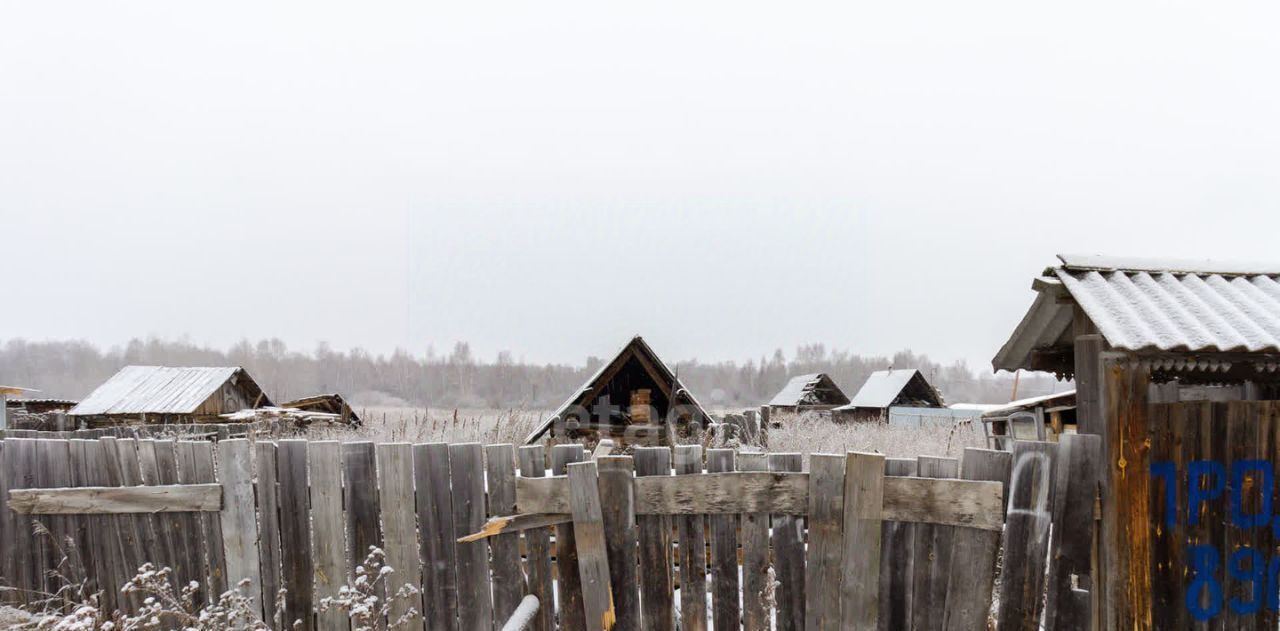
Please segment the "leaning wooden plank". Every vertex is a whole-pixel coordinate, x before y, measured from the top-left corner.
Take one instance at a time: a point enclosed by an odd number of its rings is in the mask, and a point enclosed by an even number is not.
[[[553,631],[555,623],[555,616],[550,537],[550,530],[545,527],[535,527],[524,530],[527,552],[526,564],[530,594],[537,597],[541,604],[530,626],[530,631]],[[520,471],[523,476],[532,477],[545,477],[545,457],[543,445],[527,445],[519,448]],[[571,523],[571,515],[558,515],[564,518]],[[556,524],[547,523],[542,526],[550,526]]]
[[[882,454],[849,452],[846,457],[843,509],[843,568],[840,589],[842,628],[849,630],[872,630],[878,627],[879,612],[882,517],[885,459]]]
[[[680,630],[685,631],[707,631],[707,606],[705,516],[700,514],[681,515],[677,520],[677,534],[679,543],[680,567]],[[675,448],[675,470],[680,479],[688,481],[701,476],[703,467],[702,450],[699,445],[680,445]]]
[[[460,629],[487,629],[493,627],[492,590],[489,576],[488,547],[484,541],[457,545],[456,552],[456,571],[457,575]],[[477,443],[449,445],[452,488],[452,502],[455,532],[472,532],[482,526],[485,516],[484,466],[482,446]]]
[[[712,626],[717,631],[735,631],[740,628],[740,587],[738,567],[738,536],[739,516],[735,514],[714,514],[709,517],[709,537],[711,558],[712,608]],[[736,467],[735,452],[731,449],[708,449],[707,454],[707,468],[709,473],[733,472]]]
[[[527,590],[524,574],[522,570],[519,546],[521,536],[517,531],[490,538],[489,543],[492,566],[493,602],[495,620],[502,621],[507,620],[519,605]],[[511,515],[515,509],[515,486],[514,447],[509,444],[485,446],[485,457],[487,490],[487,516]]]
[[[914,526],[913,559],[912,617],[914,629],[937,629],[941,627],[945,608],[946,588],[950,570],[950,562],[954,532],[953,527],[926,523],[919,523]],[[951,458],[920,456],[918,460],[918,473],[923,478],[955,478],[959,471],[958,460]]]
[[[402,592],[406,586],[420,590],[421,574],[415,507],[412,447],[409,443],[387,443],[377,445],[379,493],[384,542],[382,548],[385,554],[384,565],[393,569],[386,579],[386,595],[388,606],[388,624],[392,626],[413,626],[423,610],[421,595],[417,593]]]
[[[672,561],[672,525],[670,516],[649,515],[636,517],[638,529],[642,615],[645,629],[655,631],[673,631],[675,627],[674,610],[674,585]],[[671,472],[671,450],[666,447],[636,447],[634,451],[636,475],[640,477],[655,476],[669,476]]]
[[[264,600],[257,543],[258,529],[255,515],[250,444],[246,439],[223,440],[217,445],[219,469],[218,474],[224,500],[220,517],[223,535],[223,551],[229,585],[239,588],[243,594],[253,599],[255,612],[261,615],[261,604]],[[247,585],[241,586],[241,581],[247,581]]]
[[[279,591],[284,587],[281,563],[280,508],[278,472],[278,448],[274,442],[259,441],[255,445],[256,482],[255,486],[259,515],[260,534],[259,545],[263,598],[262,604],[266,621],[276,628],[286,628],[291,625],[286,622],[285,613],[278,606]]]
[[[596,461],[573,463],[567,467],[576,545],[578,552],[579,573],[581,578],[582,602],[588,631],[608,631],[614,627],[616,619],[612,596],[605,535],[598,483]]]
[[[1058,447],[1053,518],[1048,585],[1045,607],[1045,627],[1050,631],[1088,627],[1091,613],[1091,595],[1087,588],[1092,582],[1087,579],[1091,574],[1092,529],[1101,457],[1101,436],[1087,434],[1068,434],[1061,437]],[[1261,440],[1260,444],[1267,446],[1271,440]],[[1176,610],[1178,603],[1174,602],[1169,605]]]
[[[810,459],[808,526],[808,541],[805,583],[806,587],[805,626],[806,631],[826,631],[840,628],[840,586],[842,577],[843,531],[845,456],[826,454],[811,454]]]
[[[747,631],[766,631],[771,628],[770,617],[770,604],[771,579],[769,575],[769,513],[746,513],[741,516],[742,592],[742,628]],[[740,471],[768,471],[768,456],[762,453],[740,453],[737,464]]]
[[[803,536],[804,524],[800,516],[775,513],[772,517],[772,528],[773,564],[777,586],[775,596],[776,607],[775,622],[776,631],[803,631],[805,619],[804,547]],[[797,453],[776,453],[769,456],[770,470],[778,472],[799,472],[802,467],[802,456]]]
[[[560,626],[563,631],[581,631],[586,628],[585,612],[582,603],[581,578],[579,574],[577,547],[572,524],[557,527],[555,533],[556,567],[558,578],[556,586],[557,592],[557,601],[560,614]],[[553,446],[551,454],[552,473],[557,476],[565,476],[568,464],[583,461],[586,452],[581,444]],[[517,481],[517,502],[523,511],[519,492],[519,483],[522,478]],[[567,500],[561,513],[571,512]],[[564,489],[568,493],[567,478],[561,478],[566,481]]]
[[[341,588],[345,586],[348,573],[342,505],[341,444],[335,441],[317,441],[310,444],[308,454],[310,481],[310,498],[313,536],[312,549],[315,572],[315,599],[317,603],[338,597]],[[346,631],[349,627],[348,619],[340,609],[332,606],[317,613],[317,628],[321,631]],[[219,451],[224,450],[228,443],[243,442],[238,440],[219,441]],[[224,521],[224,532],[228,531]]]
[[[597,463],[599,495],[604,530],[608,535],[605,540],[612,602],[616,615],[618,631],[637,631],[641,628],[640,599],[638,588],[638,531],[635,519],[633,489],[634,464],[631,456],[617,456],[601,455],[592,459]]]
[[[984,627],[987,621],[993,591],[996,560],[1000,539],[1000,532],[958,527],[953,536],[951,566],[947,587],[942,625],[944,629],[959,631]],[[1007,451],[968,448],[963,454],[960,467],[961,477],[968,480],[981,480],[1002,482],[1008,478],[1012,455]]]
[[[758,512],[803,515],[808,511],[809,474],[773,472],[736,472],[732,473],[708,473],[686,481],[668,477],[636,478],[635,483],[636,515],[657,514],[731,514]],[[1003,528],[1002,511],[994,507],[1003,503],[1000,483],[948,479],[885,478],[882,519],[999,530]],[[521,513],[568,513],[566,479],[562,476],[546,478],[517,478],[517,502]]]
[[[313,604],[314,591],[313,586],[314,567],[311,552],[307,458],[308,441],[292,439],[279,441],[278,446],[279,495],[280,503],[280,531],[282,576],[284,580],[286,621],[306,631],[314,629]]]
[[[423,573],[423,602],[426,628],[450,631],[458,628],[458,591],[455,571],[456,563],[456,547],[450,481],[449,446],[443,443],[414,445],[414,468]]]
[[[1014,444],[1008,519],[1004,534],[1004,556],[997,621],[998,626],[1002,631],[1020,629],[1033,631],[1039,628],[1051,515],[1054,462],[1057,444],[1042,442],[1019,441]]]

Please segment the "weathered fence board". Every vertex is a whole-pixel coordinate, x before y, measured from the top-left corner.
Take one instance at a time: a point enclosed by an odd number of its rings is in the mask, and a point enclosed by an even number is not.
[[[219,512],[222,507],[222,489],[218,483],[142,487],[113,487],[97,486],[27,489],[16,489],[10,493],[9,507],[18,513],[55,515],[186,512],[199,511]]]
[[[882,535],[882,511],[884,488],[884,457],[878,454],[850,452],[846,457],[843,511],[843,556],[840,600],[842,628],[853,630],[875,629],[878,624],[879,585]]]
[[[578,550],[578,561],[587,631],[609,631],[617,621],[612,599],[609,569],[596,462],[588,461],[567,465],[567,473],[570,489],[575,539]]]
[[[738,538],[739,516],[735,514],[717,513],[709,517],[709,529],[712,606],[712,627],[717,631],[737,631],[740,627],[740,586],[738,568]],[[731,449],[708,449],[707,454],[707,472],[720,473],[734,471],[736,467],[735,451]]]
[[[495,620],[505,621],[517,608],[528,590],[520,561],[519,541],[520,536],[517,532],[491,537],[488,542],[492,563],[493,603]],[[514,513],[516,504],[514,450],[511,444],[485,446],[486,477],[488,489],[487,502],[487,516],[508,515]]]
[[[845,456],[813,453],[810,457],[810,471],[808,496],[809,504],[807,519],[809,539],[806,560],[806,585],[805,628],[809,631],[839,630],[841,619],[840,587],[842,575]]]
[[[1009,492],[1009,508],[1004,540],[1006,558],[1021,558],[1021,563],[1005,563],[1001,581],[997,622],[1001,631],[1019,629],[1034,631],[1039,629],[1053,497],[1052,478],[1057,445],[1052,443],[1019,441],[1014,446]]]
[[[880,600],[878,628],[885,631],[910,628],[911,612],[913,549],[913,523],[887,520],[882,523],[881,550]],[[917,459],[886,458],[885,463],[885,474],[889,476],[908,477],[917,473]]]
[[[443,443],[414,445],[414,468],[423,573],[423,593],[424,619],[428,629],[452,630],[458,628],[458,585],[454,569],[457,563],[452,498],[450,486],[450,456],[448,444]]]
[[[912,597],[913,627],[919,629],[940,629],[943,623],[947,582],[949,575],[954,531],[953,527],[928,523],[917,523],[914,528],[913,557],[913,580]],[[953,458],[945,458],[921,456],[918,460],[918,475],[922,478],[955,478],[958,474],[958,461]]]
[[[953,535],[950,573],[947,583],[942,628],[957,631],[984,627],[990,607],[1000,536],[1000,532],[959,528]],[[1012,459],[1010,452],[971,448],[965,450],[960,463],[960,476],[967,480],[981,480],[1005,483],[1009,477]]]
[[[280,609],[278,595],[283,586],[284,578],[281,567],[279,492],[277,469],[277,444],[269,442],[260,442],[255,444],[256,462],[256,483],[255,488],[258,500],[259,518],[259,544],[264,612],[267,620],[278,626],[284,624],[285,612]]]
[[[252,481],[252,456],[249,442],[244,439],[235,439],[218,443],[218,472],[224,500],[221,514],[223,545],[229,585],[239,588],[240,582],[247,579],[248,585],[241,590],[255,600],[255,605],[260,613],[263,600],[261,574],[258,550],[258,526],[254,511],[254,501]],[[323,507],[317,521],[323,520]]]
[[[348,574],[345,540],[345,527],[342,511],[342,479],[341,444],[334,441],[317,441],[310,444],[308,455],[313,540],[312,545],[315,573],[314,597],[318,607],[323,600],[337,598]],[[317,612],[316,627],[321,631],[343,631],[349,627],[346,615],[336,607]],[[220,449],[233,440],[218,443]]]
[[[677,518],[680,572],[681,631],[707,631],[706,539],[706,517],[702,515],[685,515]],[[675,448],[675,470],[680,479],[689,480],[689,476],[701,474],[703,467],[702,448],[697,445],[682,445]]]
[[[558,526],[555,531],[557,583],[557,601],[562,612],[560,622],[561,629],[565,631],[583,631],[587,626],[582,598],[582,591],[576,540],[572,524]],[[562,476],[567,474],[567,465],[585,460],[585,448],[579,444],[557,445],[552,448],[551,458],[553,475]],[[522,511],[527,510],[517,488],[517,501]],[[566,503],[565,510],[559,512],[569,513],[570,509]]]
[[[554,613],[552,564],[550,528],[535,528],[524,532],[527,550],[527,573],[530,593],[538,598],[541,604],[531,626],[529,631],[553,631],[555,623]],[[521,475],[527,477],[544,477],[546,468],[544,447],[540,445],[521,446],[518,451]]]
[[[675,623],[674,614],[674,583],[672,561],[672,525],[670,516],[649,515],[636,517],[638,527],[641,599],[643,610],[643,628],[647,631],[673,631]],[[637,447],[634,451],[635,474],[640,477],[671,475],[671,449],[664,447]]]
[[[1090,582],[1093,544],[1094,513],[1101,462],[1101,438],[1095,435],[1065,435],[1059,440],[1052,519],[1054,525],[1050,545],[1048,583],[1044,620],[1047,631],[1087,628],[1091,618]],[[1162,534],[1169,537],[1168,558],[1172,561],[1181,551],[1182,543],[1174,541],[1167,530],[1162,529]],[[1172,610],[1181,609],[1182,603],[1170,601],[1163,604]]]
[[[596,456],[597,473],[604,532],[608,533],[605,542],[613,604],[617,621],[615,628],[619,631],[637,631],[641,630],[640,598],[638,587],[638,531],[635,519],[633,489],[634,464],[631,456]]]
[[[422,610],[422,596],[401,592],[405,585],[419,590],[422,578],[415,506],[412,447],[409,443],[386,443],[377,446],[376,454],[379,483],[379,502],[384,541],[382,548],[385,554],[384,565],[394,569],[386,578],[386,598],[389,605],[388,617],[390,624],[407,619],[411,608],[420,617]]]
[[[800,631],[804,628],[805,614],[805,568],[803,532],[805,527],[802,517],[788,514],[772,514],[772,525],[773,566],[775,570],[775,579],[778,584],[775,595],[776,609],[776,631]],[[772,472],[799,472],[802,468],[802,456],[796,453],[779,453],[769,455],[769,467]]]
[[[460,629],[486,629],[492,627],[494,618],[488,562],[488,545],[484,540],[470,543],[458,544],[456,552]],[[450,444],[450,462],[455,533],[471,533],[481,528],[485,520],[484,464],[482,446],[478,443]]]
[[[283,440],[278,443],[278,459],[281,557],[282,573],[285,583],[289,588],[285,595],[286,620],[291,624],[301,621],[301,629],[307,631],[314,628],[314,588],[312,580],[314,569],[310,546],[311,527],[308,504],[309,499],[307,461],[308,442],[303,440]]]
[[[742,626],[745,631],[766,631],[771,628],[769,600],[772,589],[769,574],[769,513],[746,513],[741,516],[742,576]],[[762,453],[741,453],[738,458],[738,471],[768,471],[768,456]]]

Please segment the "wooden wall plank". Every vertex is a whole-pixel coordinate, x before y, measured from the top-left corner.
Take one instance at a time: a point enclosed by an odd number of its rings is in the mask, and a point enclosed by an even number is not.
[[[258,547],[258,527],[254,508],[254,503],[251,444],[245,439],[232,439],[218,442],[218,474],[223,500],[220,514],[223,536],[223,554],[225,559],[228,582],[247,596],[253,599],[259,616],[263,615],[261,609],[264,598]],[[241,587],[241,581],[247,579],[248,584]]]
[[[336,598],[344,585],[350,572],[345,540],[346,531],[343,513],[341,444],[335,441],[315,441],[310,444],[307,455],[310,479],[310,500],[313,532],[312,553],[314,561],[314,597],[317,604],[328,598]],[[345,631],[350,627],[346,614],[335,606],[317,613],[317,630],[322,631]],[[238,441],[224,441],[219,443],[220,454],[226,449],[228,443]],[[228,462],[223,461],[223,473],[225,477]],[[224,534],[228,530],[224,519]],[[232,565],[228,553],[228,568]],[[413,551],[416,558],[416,544]],[[234,580],[235,574],[229,576]]]
[[[581,631],[586,628],[585,612],[582,601],[582,590],[574,529],[571,523],[556,527],[555,536],[557,583],[557,601],[559,605],[560,625],[563,631]],[[567,475],[567,465],[585,460],[585,450],[581,444],[554,445],[551,452],[552,472],[554,476]],[[569,512],[570,507],[566,505],[566,510],[561,512]],[[522,502],[518,492],[517,501]],[[527,510],[522,503],[521,510]]]
[[[1053,496],[1053,476],[1057,444],[1019,440],[1014,446],[1010,490],[1009,510],[1004,537],[1004,559],[997,620],[1000,629],[1039,630]]]
[[[406,584],[420,590],[422,576],[416,520],[412,447],[409,443],[386,443],[377,445],[376,452],[378,471],[379,499],[383,536],[384,565],[394,570],[386,579],[386,598],[389,605],[388,624],[394,624],[403,621],[409,625],[418,624],[423,607],[421,595],[405,594],[404,598],[397,596]],[[411,617],[410,610],[417,612]]]
[[[632,456],[597,456],[596,460],[603,530],[607,535],[604,540],[607,557],[613,606],[617,621],[615,628],[619,631],[637,631],[641,628],[640,595],[638,589],[638,531],[635,518],[633,489],[634,465]]]
[[[672,550],[672,522],[669,516],[650,515],[636,517],[639,536],[640,581],[644,628],[650,631],[675,631],[674,605],[674,574]],[[636,475],[640,477],[671,475],[671,450],[666,447],[637,447],[634,451]]]
[[[488,542],[492,564],[493,602],[495,620],[501,622],[507,620],[517,608],[527,591],[526,580],[521,566],[520,545],[520,532],[513,532],[489,538]],[[485,446],[486,479],[488,488],[487,501],[487,517],[513,515],[516,509],[514,449],[511,443]]]
[[[809,459],[810,475],[809,479],[808,544],[806,555],[806,584],[805,627],[806,631],[822,631],[839,629],[841,620],[840,601],[840,587],[842,575],[845,456],[826,454],[812,454]]]
[[[570,491],[574,533],[577,550],[582,592],[582,601],[587,631],[607,631],[613,628],[616,622],[616,614],[612,600],[609,569],[596,461],[588,461],[567,465],[567,472]]]
[[[775,631],[803,631],[805,615],[804,603],[805,597],[803,518],[795,515],[773,514],[772,521],[773,566],[775,570],[775,579],[778,583],[775,598],[776,604]],[[769,456],[770,471],[785,472],[800,472],[803,463],[801,453],[776,453]]]
[[[706,517],[698,513],[676,517],[680,562],[680,627],[682,631],[707,631],[706,533]],[[703,469],[702,448],[698,445],[678,445],[675,449],[675,471],[678,476],[700,476]]]
[[[455,571],[457,561],[450,479],[450,457],[448,444],[443,443],[414,445],[414,469],[421,542],[421,556],[423,568],[423,586],[424,616],[427,629],[454,630],[458,628],[458,589]]]
[[[479,531],[485,520],[485,499],[483,449],[478,443],[450,444],[450,462],[455,533],[469,533]],[[494,623],[491,585],[489,578],[488,551],[487,541],[458,544],[456,549],[460,629],[489,629]]]
[[[772,601],[769,568],[769,527],[769,513],[744,513],[741,517],[742,577],[742,627],[747,631],[767,631],[771,629]],[[761,453],[745,453],[738,454],[738,471],[768,471],[768,455]]]
[[[1089,590],[1091,582],[1094,514],[1098,485],[1098,473],[1101,467],[1101,438],[1095,434],[1062,435],[1059,441],[1057,460],[1048,574],[1048,587],[1045,608],[1045,629],[1049,631],[1085,628],[1090,625],[1092,607]],[[1166,566],[1185,544],[1174,540],[1172,534],[1158,523],[1153,523],[1152,527],[1161,527],[1170,544],[1163,559]],[[1161,431],[1164,436],[1158,448],[1162,454],[1172,454],[1171,431]],[[1185,608],[1180,598],[1174,597],[1163,604],[1170,612]],[[1168,409],[1166,407],[1163,426],[1168,430]],[[1153,493],[1153,501],[1158,501],[1163,497]],[[1181,567],[1170,571],[1181,572]]]
[[[883,631],[911,628],[911,599],[913,584],[913,564],[914,524],[910,522],[892,521],[885,520],[882,525],[881,556],[881,592],[878,628]],[[885,476],[907,477],[915,476],[917,472],[917,461],[913,458],[887,458],[885,462]]]
[[[306,440],[290,439],[278,441],[277,467],[279,478],[280,532],[282,576],[287,590],[285,597],[286,618],[292,624],[301,621],[300,628],[306,631],[314,630],[314,590],[313,583],[314,567],[311,551],[309,496],[309,478],[307,470],[307,454],[308,444]]]
[[[738,565],[738,538],[739,514],[715,514],[708,517],[711,556],[712,610],[712,628],[718,631],[738,631],[741,622],[740,587]],[[736,471],[736,455],[733,449],[708,449],[707,454],[707,469],[709,473]]]
[[[912,608],[914,628],[923,629],[937,629],[942,627],[954,532],[954,527],[923,523],[916,523],[914,527]],[[917,459],[919,476],[923,478],[954,478],[959,474],[958,460],[951,458],[922,456]]]
[[[950,573],[948,581],[942,625],[944,629],[960,631],[985,627],[991,606],[997,557],[1001,533],[969,528],[957,528],[954,534]],[[1011,475],[1012,454],[1006,451],[968,448],[964,452],[960,464],[961,477],[967,480],[981,480],[1003,482]],[[1073,628],[1087,628],[1087,610],[1084,624]]]
[[[840,603],[843,630],[868,630],[877,628],[879,619],[880,575],[882,532],[882,518],[885,460],[883,454],[848,452],[846,459],[843,511],[843,558]]]
[[[275,442],[260,441],[254,444],[256,479],[255,487],[259,514],[259,551],[263,597],[262,604],[267,621],[277,629],[288,625],[286,613],[279,605],[278,592],[285,587],[281,559],[282,555],[280,535],[280,500],[278,466],[278,448]]]
[[[348,564],[352,571],[363,563],[373,547],[381,546],[382,536],[379,515],[378,488],[375,447],[372,442],[343,443],[343,473],[344,479],[343,498],[346,511],[346,522],[349,559]],[[354,580],[354,576],[350,576],[348,580]]]
[[[531,624],[530,631],[553,631],[555,624],[555,613],[552,568],[552,556],[550,539],[551,528],[535,528],[524,532],[527,550],[527,559],[526,564],[530,593],[538,598],[541,604]],[[527,445],[519,447],[520,475],[527,477],[544,477],[546,473],[545,451],[543,445]]]

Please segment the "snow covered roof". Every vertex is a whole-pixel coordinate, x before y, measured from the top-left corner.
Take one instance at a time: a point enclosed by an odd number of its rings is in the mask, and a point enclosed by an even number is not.
[[[241,367],[192,367],[126,366],[69,411],[69,415],[188,414],[192,413],[227,382],[234,379],[241,380],[254,391],[262,392]],[[270,405],[270,401],[262,396],[262,404]]]
[[[873,372],[849,404],[835,409],[844,410],[859,408],[887,408],[893,404],[914,379],[919,379],[917,385],[924,398],[932,399],[938,407],[942,406],[941,398],[917,369],[891,369],[889,370]]]
[[[992,361],[995,369],[1033,368],[1030,355],[1037,350],[1068,347],[1074,302],[1080,306],[1112,348],[1131,351],[1155,350],[1189,352],[1280,352],[1280,264],[1269,265],[1213,262],[1115,258],[1095,256],[1058,255],[1062,265],[1050,268],[1032,286],[1039,294],[1009,340]]]
[[[843,405],[849,403],[849,399],[840,389],[829,376],[824,373],[815,373],[792,377],[767,405],[789,407],[812,405]]]
[[[1042,405],[1050,407],[1065,406],[1073,408],[1076,404],[1076,390],[1072,389],[1061,392],[1016,400],[1002,405],[995,406],[983,413],[982,417],[998,417],[1005,416],[1021,410],[1033,409]]]

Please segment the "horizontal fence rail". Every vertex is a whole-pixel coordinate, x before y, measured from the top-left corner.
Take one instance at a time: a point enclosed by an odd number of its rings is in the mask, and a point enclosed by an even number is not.
[[[119,590],[144,562],[171,568],[176,585],[199,582],[199,602],[211,602],[226,589],[242,589],[271,626],[347,631],[348,615],[330,602],[350,589],[370,590],[390,606],[384,624],[403,618],[424,629],[495,629],[517,618],[530,629],[714,629],[985,628],[992,613],[1002,628],[1038,628],[1046,598],[1049,610],[1078,612],[1089,581],[1074,567],[1072,588],[1060,588],[1046,533],[1061,514],[1087,524],[1081,505],[1093,502],[1096,479],[1078,471],[1097,455],[1094,437],[1064,437],[1063,444],[1019,443],[1013,452],[967,449],[963,458],[887,459],[877,454],[812,455],[804,472],[800,455],[739,453],[694,445],[634,448],[630,455],[615,455],[607,443],[589,454],[579,445],[538,446],[268,441],[107,438],[96,439],[0,439],[0,542],[0,583],[14,588],[1,597],[11,604],[31,603],[60,588],[54,575],[80,576],[111,608],[137,608],[136,598]],[[1053,542],[1063,550],[1090,549],[1091,528],[1056,533]],[[996,559],[1002,545],[1005,568],[995,613]],[[367,567],[372,547],[390,573]]]

